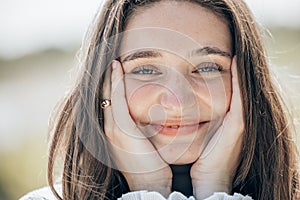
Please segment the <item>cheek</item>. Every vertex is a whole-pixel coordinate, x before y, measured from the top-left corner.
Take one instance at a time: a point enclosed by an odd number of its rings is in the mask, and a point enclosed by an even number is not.
[[[148,83],[144,83],[139,81],[128,79],[130,80],[125,80],[125,85],[126,97],[130,114],[133,119],[136,123],[142,121],[146,121],[150,115],[151,108],[155,105],[157,104],[157,97],[160,90],[161,89],[159,85]]]
[[[199,82],[195,84],[194,84],[198,88],[194,90],[197,91],[198,102],[200,105],[205,103],[206,107],[209,111],[211,116],[218,116],[223,115],[228,111],[230,103],[231,95],[231,76],[228,74],[216,79],[204,81],[205,82]]]

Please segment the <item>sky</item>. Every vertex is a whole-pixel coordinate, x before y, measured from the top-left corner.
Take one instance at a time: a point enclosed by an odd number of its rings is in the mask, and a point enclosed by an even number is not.
[[[0,58],[12,58],[19,57],[28,53],[49,48],[61,48],[72,47],[75,45],[79,45],[89,24],[97,10],[97,9],[102,0],[28,0],[24,1],[20,0],[0,0]],[[266,26],[300,27],[300,0],[246,0],[259,22]]]

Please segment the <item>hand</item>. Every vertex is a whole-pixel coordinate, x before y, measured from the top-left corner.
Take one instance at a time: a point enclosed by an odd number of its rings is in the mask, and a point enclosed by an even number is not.
[[[211,139],[203,151],[199,158],[193,165],[191,169],[191,175],[194,193],[195,197],[198,199],[203,199],[211,195],[215,192],[225,192],[230,193],[232,188],[232,183],[239,161],[242,143],[242,138],[244,131],[244,122],[241,98],[237,74],[237,66],[236,55],[233,59],[231,68],[232,72],[232,96],[229,110],[226,115],[222,124]]]
[[[111,106],[104,109],[104,125],[105,133],[109,141],[111,150],[115,164],[125,177],[127,181],[131,191],[140,190],[151,190],[159,192],[164,196],[168,196],[171,191],[172,177],[172,173],[169,165],[165,163],[151,143],[138,128],[132,119],[129,112],[125,95],[122,65],[117,61],[113,61],[113,69],[111,73],[111,82],[108,70],[104,85],[104,97],[111,97]]]

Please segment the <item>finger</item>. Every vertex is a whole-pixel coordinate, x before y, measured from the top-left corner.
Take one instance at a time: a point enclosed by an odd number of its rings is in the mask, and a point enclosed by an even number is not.
[[[104,79],[102,91],[103,91],[102,95],[104,99],[110,99],[111,95],[111,74],[112,72],[111,67],[108,67],[105,72],[105,77]]]
[[[238,78],[237,65],[237,58],[235,55],[232,60],[231,70],[232,74],[232,93],[230,107],[225,117],[222,125],[224,131],[221,132],[227,131],[226,132],[226,137],[233,142],[236,141],[239,136],[243,133],[244,127],[243,107],[242,103],[241,94]]]
[[[243,108],[242,104],[241,93],[238,79],[237,66],[237,60],[236,56],[234,56],[232,62],[231,70],[232,72],[232,94],[230,107],[229,114],[230,112],[230,117],[233,117],[235,120],[240,121],[242,118],[243,120]]]
[[[223,124],[225,130],[231,130],[226,136],[229,140],[236,141],[238,138],[243,132],[245,127],[244,126],[243,106],[242,101],[240,88],[238,79],[237,64],[237,60],[236,56],[234,56],[232,62],[231,70],[232,72],[232,94],[230,106],[229,110],[224,119]]]
[[[104,129],[105,133],[108,138],[112,138],[112,136],[111,134],[113,133],[112,128],[113,122],[113,118],[111,108],[111,106],[108,106],[103,110],[104,114]],[[105,77],[103,85],[103,99],[111,99],[111,67],[108,67],[105,73]]]
[[[130,115],[126,98],[124,80],[123,70],[121,64],[117,61],[113,61],[112,68],[113,68],[112,73],[111,79],[112,85],[111,97],[112,105],[112,114],[115,122],[119,129],[124,133],[133,137],[140,137],[144,138],[144,136],[138,131],[136,126]]]
[[[214,135],[209,142],[205,149],[202,153],[201,158],[204,158],[214,151],[218,147],[220,147],[219,150],[222,151],[226,148],[237,145],[240,146],[241,140],[241,136],[244,131],[244,126],[243,109],[238,79],[237,66],[237,59],[234,55],[232,62],[231,68],[232,74],[232,93],[230,107],[224,119],[222,124]]]

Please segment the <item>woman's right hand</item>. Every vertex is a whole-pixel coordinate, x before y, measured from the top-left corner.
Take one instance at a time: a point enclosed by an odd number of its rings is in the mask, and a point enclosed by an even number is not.
[[[168,164],[164,162],[164,161],[151,143],[138,128],[131,117],[129,112],[125,94],[125,89],[122,66],[119,61],[113,61],[112,67],[111,77],[108,69],[103,87],[104,91],[103,96],[111,99],[111,106],[104,108],[104,129],[110,145],[113,156],[113,159],[118,168],[126,178],[131,191],[142,190],[155,191],[159,192],[166,197],[170,194],[172,181],[172,172]]]

